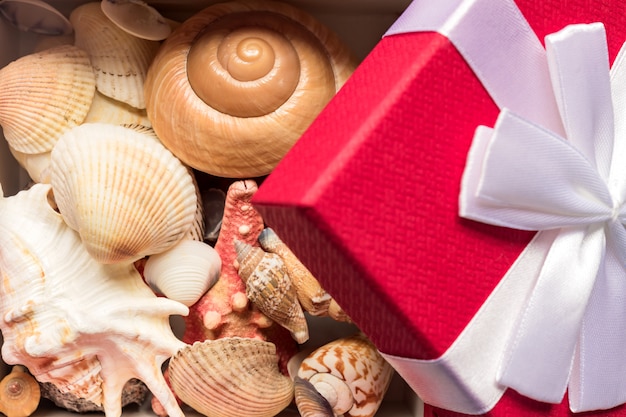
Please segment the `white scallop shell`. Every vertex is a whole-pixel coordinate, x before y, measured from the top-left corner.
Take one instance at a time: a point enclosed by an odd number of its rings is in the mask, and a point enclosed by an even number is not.
[[[138,38],[121,29],[104,15],[99,2],[90,2],[76,7],[69,16],[75,31],[75,44],[85,50],[89,54],[96,78],[96,84],[99,91],[105,95],[140,109],[145,108],[145,103],[143,89],[147,70],[159,47],[159,42]]]
[[[163,362],[186,345],[175,337],[169,324],[169,315],[186,315],[189,309],[178,302],[155,296],[132,265],[124,264],[107,265],[96,262],[85,250],[78,236],[47,203],[51,185],[35,184],[30,189],[0,200],[0,268],[4,277],[0,282],[0,329],[3,335],[2,358],[7,364],[24,364],[40,382],[49,382],[71,391],[75,386],[66,382],[81,380],[85,385],[78,388],[79,392],[89,392],[90,397],[102,403],[107,416],[119,416],[121,412],[121,394],[125,383],[133,377],[142,380],[164,406],[170,416],[184,417],[161,372]],[[76,378],[82,375],[97,376],[93,378]]]
[[[175,300],[188,306],[192,305],[218,280],[222,264],[218,253],[213,247],[201,241],[184,239],[172,248],[164,252],[150,256],[145,263],[144,272],[144,277],[148,283],[168,298]]]
[[[188,169],[177,159],[154,137],[127,127],[95,123],[80,125],[61,137],[51,154],[50,178],[60,213],[69,226],[78,232],[90,254],[102,263],[131,262],[146,256],[164,251],[174,246],[189,230],[193,224],[197,206],[196,189]]]

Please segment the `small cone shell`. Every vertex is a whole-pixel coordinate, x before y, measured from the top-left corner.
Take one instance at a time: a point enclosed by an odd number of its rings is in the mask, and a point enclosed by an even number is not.
[[[101,263],[132,262],[146,256],[164,251],[176,244],[191,228],[197,208],[197,198],[195,186],[187,168],[166,149],[154,137],[126,127],[95,123],[82,125],[69,132],[61,138],[52,153],[50,172],[51,183],[60,212],[69,226],[78,232],[90,254]]]
[[[70,129],[82,123],[90,107],[95,91],[95,79],[88,56],[83,50],[71,45],[64,45],[44,51],[27,55],[0,69],[0,124],[10,146],[19,152],[35,154],[49,152],[61,135]]]
[[[294,339],[299,343],[304,343],[309,337],[306,318],[298,300],[296,290],[291,281],[284,264],[280,257],[274,254],[265,252],[260,248],[238,241],[235,245],[237,253],[238,273],[245,283],[247,296],[263,313],[290,331]]]
[[[27,417],[34,413],[40,402],[41,394],[38,382],[22,367],[18,365],[13,367],[11,372],[0,381],[0,412],[8,417]]]
[[[293,398],[293,384],[290,378],[281,374],[278,368],[278,357],[273,343],[251,338],[232,337],[195,343],[181,350],[169,361],[169,375],[173,390],[182,401],[204,415],[212,417],[273,417],[290,404]]]
[[[354,335],[335,340],[317,349],[302,361],[297,376],[310,382],[332,407],[336,414],[348,417],[373,417],[378,410],[390,383],[394,370],[380,354],[374,345],[362,333]],[[310,389],[299,389],[301,396],[296,396],[295,400],[297,405],[307,409],[312,409],[310,403],[316,401],[316,395],[311,396]]]
[[[143,91],[147,70],[159,47],[159,42],[138,38],[124,31],[105,16],[101,9],[100,2],[91,2],[77,7],[71,12],[70,19],[75,31],[75,44],[85,50],[89,54],[95,75],[98,91],[107,96],[140,109],[146,108]]]
[[[332,297],[323,289],[318,281],[293,253],[271,228],[265,228],[261,233],[258,240],[261,246],[265,251],[277,254],[281,257],[286,267],[292,282],[297,292],[299,300],[304,310],[315,316],[321,316],[328,315],[328,310]]]

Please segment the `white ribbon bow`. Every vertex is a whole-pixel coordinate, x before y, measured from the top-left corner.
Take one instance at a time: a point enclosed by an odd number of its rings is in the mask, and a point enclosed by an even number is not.
[[[446,18],[440,26],[462,53],[502,110],[494,128],[477,128],[462,182],[459,214],[470,219],[506,227],[539,231],[465,330],[442,357],[429,361],[384,355],[427,403],[465,413],[478,415],[491,409],[507,387],[539,401],[559,403],[568,388],[570,408],[576,412],[610,408],[626,402],[626,229],[626,71],[623,47],[610,70],[605,33],[603,24],[574,25],[547,37],[545,55],[537,54],[534,40],[522,41],[520,48],[533,53],[511,56],[513,60],[533,59],[531,67],[541,73],[547,60],[546,76],[521,74],[522,83],[503,89],[507,76],[515,83],[518,74],[505,71],[502,76],[490,71],[492,65],[484,56],[484,39],[467,41],[461,34],[491,26],[480,20],[504,21],[526,36],[531,33],[516,7],[509,1],[450,0]],[[428,31],[434,17],[415,12],[399,22],[400,28],[410,19],[412,25]],[[543,91],[526,93],[523,85],[535,76]],[[415,8],[431,9],[436,21],[442,10],[423,2]],[[493,43],[511,42],[511,37],[503,41],[492,35]],[[555,99],[558,111],[550,112]]]
[[[460,200],[460,215],[490,224],[526,230],[550,231],[552,242],[543,256],[525,258],[514,267],[537,271],[535,287],[521,314],[504,356],[499,378],[500,383],[533,398],[549,402],[560,402],[569,383],[571,409],[578,411],[615,406],[626,401],[626,233],[623,224],[626,220],[626,69],[621,52],[609,74],[606,35],[602,23],[587,25],[574,25],[546,38],[547,57],[554,91],[567,139],[561,137],[506,110],[502,111],[494,129],[481,128],[477,132],[468,158]],[[605,404],[600,402],[608,390],[615,390],[615,400]]]

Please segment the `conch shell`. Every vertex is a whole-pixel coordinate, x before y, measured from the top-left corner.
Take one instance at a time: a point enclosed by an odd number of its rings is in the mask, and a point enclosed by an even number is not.
[[[166,39],[149,69],[145,85],[147,114],[160,139],[174,154],[191,167],[216,176],[232,178],[250,178],[268,174],[282,158],[356,68],[355,60],[336,35],[307,13],[287,4],[265,0],[242,0],[209,6],[187,20]]]
[[[118,417],[121,413],[121,395],[125,383],[133,378],[143,381],[172,417],[184,417],[161,372],[161,364],[185,345],[173,333],[168,320],[171,315],[187,315],[188,308],[178,302],[155,296],[132,265],[124,264],[105,265],[94,260],[86,251],[77,234],[64,223],[60,215],[48,203],[51,185],[35,184],[30,188],[10,197],[0,198],[0,268],[4,277],[0,283],[0,327],[4,340],[1,357],[7,364],[22,364],[41,382],[53,383],[62,390],[73,390],[76,384],[66,384],[88,374],[92,379],[85,379],[79,389],[89,391],[93,401],[102,404],[107,417]],[[94,383],[93,387],[88,386],[89,381]]]
[[[91,2],[76,7],[69,16],[75,32],[75,45],[85,50],[89,55],[96,79],[97,88],[102,94],[140,109],[145,108],[145,101],[143,91],[147,69],[159,47],[159,42],[139,38],[132,35],[123,30],[114,23],[103,13],[100,2]]]
[[[292,283],[295,288],[300,303],[305,311],[315,316],[329,316],[338,321],[350,322],[350,319],[337,303],[321,286],[317,280],[273,230],[268,227],[263,230],[260,234],[258,240],[261,246],[265,251],[276,254],[282,258]]]
[[[197,207],[197,194],[194,182],[189,170],[162,145],[155,137],[128,127],[95,123],[80,125],[62,136],[51,154],[50,177],[59,211],[68,225],[79,233],[89,253],[101,263],[132,262],[146,256],[164,251],[172,247],[185,236],[194,223]]]
[[[302,308],[298,300],[296,290],[291,281],[282,259],[277,255],[263,251],[262,249],[237,240],[235,244],[237,255],[236,265],[240,276],[246,286],[246,294],[253,304],[258,307],[260,311],[290,331],[294,339],[299,343],[304,343],[309,339],[308,326]]]
[[[23,153],[34,154],[49,152],[63,133],[82,123],[90,107],[95,91],[95,79],[88,56],[83,50],[71,45],[65,45],[24,56],[0,69],[0,123],[5,137],[11,148]]]
[[[256,339],[236,337],[230,337],[211,341],[199,342],[180,350],[170,361],[168,369],[172,388],[182,401],[204,415],[212,417],[272,417],[288,406],[293,398],[293,384],[290,378],[280,373],[278,366],[278,358],[275,347],[272,343]]]
[[[38,407],[40,402],[41,394],[40,388],[38,383],[27,371],[24,367],[17,365],[12,368],[12,372],[5,376],[0,383],[0,412],[8,417],[29,417]]]
[[[389,386],[393,373],[393,369],[380,354],[374,345],[363,334],[359,333],[352,336],[344,337],[331,342],[315,350],[301,363],[294,382],[295,386],[295,402],[302,417],[332,417],[336,415],[342,415],[346,417],[374,417]]]

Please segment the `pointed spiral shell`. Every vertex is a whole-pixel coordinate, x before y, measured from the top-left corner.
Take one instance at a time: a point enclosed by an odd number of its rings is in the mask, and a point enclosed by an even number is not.
[[[234,178],[255,177],[268,174],[295,142],[350,75],[355,66],[352,56],[336,36],[311,16],[289,5],[271,1],[243,0],[210,6],[190,18],[168,37],[150,67],[145,86],[147,112],[156,132],[167,147],[184,162],[192,167],[213,175]]]

